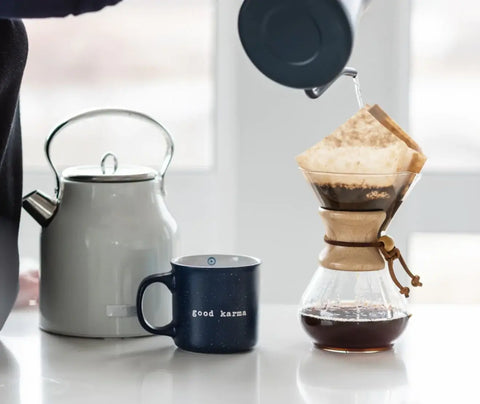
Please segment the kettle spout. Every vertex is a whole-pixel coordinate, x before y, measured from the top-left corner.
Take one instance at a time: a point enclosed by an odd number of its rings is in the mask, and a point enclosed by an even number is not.
[[[358,73],[356,69],[351,67],[345,67],[338,77],[322,86],[313,88],[311,89],[306,89],[305,92],[308,97],[312,99],[316,99],[320,97],[339,77],[343,75],[355,78],[357,77]]]
[[[50,223],[54,216],[57,210],[58,205],[58,201],[52,199],[39,191],[33,191],[24,197],[22,203],[23,208],[43,227],[45,227]]]

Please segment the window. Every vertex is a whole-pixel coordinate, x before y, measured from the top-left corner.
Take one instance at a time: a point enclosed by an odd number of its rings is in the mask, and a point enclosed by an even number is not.
[[[478,23],[480,16],[480,4],[474,0],[464,0],[460,7],[447,0],[424,0],[413,2],[412,31],[411,132],[428,151],[429,157],[428,169],[448,171],[478,171],[480,167],[480,121],[478,117],[478,93],[480,89],[480,78],[478,74],[480,67],[480,27]]]
[[[478,285],[480,281],[480,275],[476,252],[479,246],[480,222],[477,210],[480,196],[480,123],[478,119],[478,92],[480,88],[478,73],[480,66],[479,45],[480,27],[477,22],[480,17],[480,4],[474,0],[463,1],[460,7],[447,0],[424,0],[413,2],[412,27],[411,132],[424,148],[429,157],[423,179],[415,191],[415,198],[407,215],[416,219],[407,221],[414,233],[409,238],[409,263],[416,271],[425,275],[425,290],[416,294],[417,301],[436,303],[448,302],[461,303],[479,302]]]
[[[477,251],[480,244],[480,234],[444,233],[415,233],[410,237],[409,264],[412,268],[417,268],[421,275],[425,287],[417,293],[412,293],[412,299],[416,302],[425,302],[429,303],[436,302],[478,303],[478,274],[480,270],[480,264],[477,259],[472,258],[472,251]]]
[[[234,159],[227,157],[229,150],[226,140],[232,134],[230,119],[219,122],[219,116],[231,116],[225,112],[228,103],[214,100],[219,75],[216,60],[229,58],[222,49],[231,49],[231,39],[235,34],[235,24],[230,22],[224,24],[228,29],[222,29],[223,35],[217,36],[218,19],[225,7],[215,0],[126,0],[113,7],[108,7],[100,12],[62,19],[26,20],[31,50],[22,88],[21,100],[24,148],[24,194],[37,188],[53,195],[54,181],[43,152],[45,139],[57,124],[81,112],[102,107],[120,107],[147,113],[164,125],[174,137],[176,147],[172,167],[166,175],[167,205],[181,229],[178,254],[227,249],[232,237],[219,232],[232,215],[233,203],[226,199],[232,186],[220,177],[221,165]],[[52,149],[52,156],[59,169],[71,165],[99,163],[98,149],[109,152],[113,135],[103,139],[96,133],[80,133],[74,131],[58,137]],[[40,226],[24,211],[20,228],[19,244],[22,270],[38,268]],[[154,144],[149,148],[151,137],[141,133],[143,144],[132,147],[132,136],[119,137],[114,152],[120,151],[119,163],[123,154],[136,154],[130,163],[159,167],[161,152]],[[224,132],[219,145],[213,129],[218,126]],[[222,62],[219,70],[225,69],[226,63]],[[123,126],[123,134],[131,135]]]
[[[42,144],[55,125],[81,112],[95,108],[118,107],[137,110],[149,114],[166,126],[175,138],[176,148],[174,167],[182,169],[206,169],[213,165],[213,106],[214,83],[213,79],[215,16],[214,0],[135,0],[126,1],[97,13],[62,19],[32,20],[26,21],[30,44],[30,53],[22,91],[22,114],[24,137],[24,162],[27,170],[47,167]],[[76,154],[89,153],[84,139],[75,139],[69,144]],[[64,148],[65,153],[60,153],[60,163],[67,164],[68,151]],[[127,150],[132,146],[130,138],[123,147]],[[152,158],[158,159],[158,152],[152,150]]]

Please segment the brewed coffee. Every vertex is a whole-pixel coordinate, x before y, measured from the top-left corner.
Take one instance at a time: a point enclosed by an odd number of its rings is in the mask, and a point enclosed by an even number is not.
[[[386,308],[379,306],[358,307],[349,305],[328,308],[328,316],[321,314],[326,311],[316,307],[304,308],[301,313],[301,322],[307,333],[313,338],[315,344],[318,348],[340,351],[379,351],[389,349],[393,343],[403,332],[410,316],[405,313],[392,311],[390,319],[385,317]]]

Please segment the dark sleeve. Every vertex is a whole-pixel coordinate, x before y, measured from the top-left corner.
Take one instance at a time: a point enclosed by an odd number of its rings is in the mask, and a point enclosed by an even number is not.
[[[0,0],[0,17],[5,18],[34,18],[57,17],[63,17],[71,14],[75,15],[100,10],[106,6],[118,4],[122,0]]]
[[[21,132],[18,105],[18,96],[23,72],[27,57],[27,37],[22,21],[0,19],[0,329],[1,329],[15,301],[18,288],[18,270],[19,264],[17,242],[20,215],[22,188],[22,167]]]

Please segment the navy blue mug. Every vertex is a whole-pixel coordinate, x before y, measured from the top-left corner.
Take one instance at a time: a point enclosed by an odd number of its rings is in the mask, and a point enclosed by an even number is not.
[[[230,353],[247,351],[253,348],[257,342],[258,326],[257,328],[258,312],[259,278],[258,271],[260,260],[251,257],[228,255],[201,255],[176,258],[172,262],[172,271],[165,274],[154,274],[144,279],[140,284],[137,296],[137,312],[139,321],[143,328],[153,334],[171,336],[178,347],[190,351],[206,353]],[[164,326],[158,327],[150,324],[145,317],[142,306],[144,295],[148,287],[155,283],[161,283],[167,286],[173,295],[172,307],[173,311],[172,322]]]

